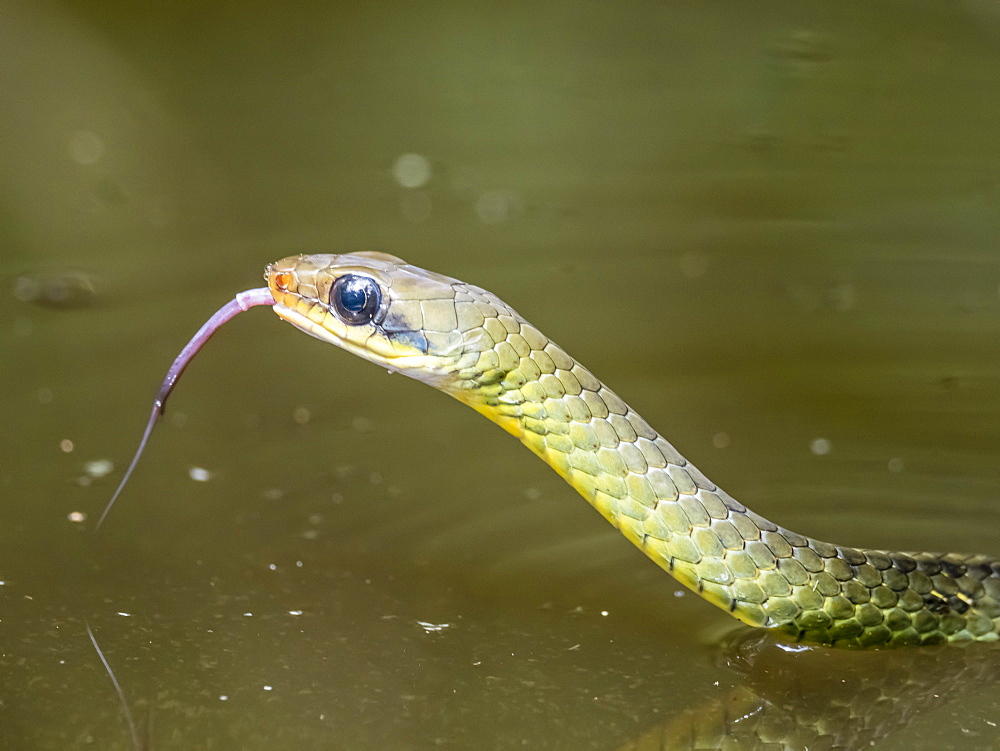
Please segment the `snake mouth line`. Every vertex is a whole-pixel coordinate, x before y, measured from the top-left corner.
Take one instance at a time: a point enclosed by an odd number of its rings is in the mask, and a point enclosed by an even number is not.
[[[324,342],[332,344],[365,359],[376,363],[396,372],[409,372],[426,364],[426,355],[418,351],[411,353],[402,353],[395,350],[388,340],[371,335],[366,340],[357,342],[341,337],[302,313],[281,303],[275,303],[273,309],[280,318],[307,334]],[[298,296],[297,299],[318,304]]]
[[[362,348],[352,349],[349,342],[337,337],[324,327],[301,313],[281,303],[275,303],[273,310],[281,319],[291,324],[300,330],[312,336],[325,342],[330,343],[356,353]],[[298,301],[305,299],[297,296]]]

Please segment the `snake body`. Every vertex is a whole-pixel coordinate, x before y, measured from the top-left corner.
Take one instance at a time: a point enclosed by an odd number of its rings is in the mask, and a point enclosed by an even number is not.
[[[750,510],[712,483],[639,415],[589,371],[492,293],[381,253],[293,256],[269,266],[266,275],[278,315],[302,330],[386,368],[419,379],[464,402],[508,431],[544,460],[630,541],[684,585],[747,625],[779,631],[785,637],[806,642],[858,647],[915,645],[968,640],[994,641],[1000,637],[1000,560],[982,555],[889,552],[830,544],[784,529]]]

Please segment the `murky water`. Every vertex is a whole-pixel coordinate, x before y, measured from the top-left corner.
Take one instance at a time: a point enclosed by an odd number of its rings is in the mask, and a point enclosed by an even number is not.
[[[609,748],[688,744],[693,732],[737,734],[735,709],[776,724],[842,722],[836,681],[857,681],[860,708],[877,705],[878,748],[989,748],[1000,744],[1000,669],[970,669],[964,654],[934,673],[912,655],[864,660],[825,650],[820,667],[785,657],[770,696],[767,670],[744,670],[724,642],[728,617],[676,586],[515,441],[454,401],[299,334],[262,309],[229,323],[189,370],[131,486],[99,535],[90,532],[136,443],[153,394],[170,360],[202,321],[236,291],[258,285],[265,263],[293,253],[379,248],[495,291],[598,374],[725,489],[758,511],[799,532],[854,545],[1000,553],[1000,16],[994,3],[733,3],[333,5],[322,3],[145,6],[13,0],[0,13],[0,65],[3,71],[0,147],[0,394],[0,745],[6,748],[131,747],[110,680],[85,633],[89,622],[126,695],[148,748]],[[798,675],[830,686],[831,694],[789,691]]]

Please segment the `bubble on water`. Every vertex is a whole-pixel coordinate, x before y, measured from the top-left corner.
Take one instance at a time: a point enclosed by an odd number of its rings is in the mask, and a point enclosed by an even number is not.
[[[817,456],[828,455],[831,449],[831,444],[829,440],[825,438],[817,438],[810,442],[810,450]]]
[[[111,473],[114,468],[114,464],[109,460],[103,459],[86,462],[84,468],[85,473],[92,478],[98,479]]]
[[[395,179],[400,186],[406,188],[420,188],[428,183],[432,175],[432,169],[430,161],[422,155],[414,153],[407,153],[398,157],[393,167],[393,174]]]
[[[75,446],[72,440],[68,439],[64,439],[60,441],[59,447],[61,451],[65,453],[69,453],[74,450]]]
[[[212,473],[207,469],[199,467],[191,467],[188,472],[190,479],[200,482],[208,482],[212,477]]]
[[[87,517],[86,512],[74,511],[69,513],[67,517],[69,521],[76,523],[81,523],[85,521]]]

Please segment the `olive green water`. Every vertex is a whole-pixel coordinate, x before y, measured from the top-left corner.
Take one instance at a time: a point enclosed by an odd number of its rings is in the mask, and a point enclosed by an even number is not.
[[[785,728],[803,721],[870,727],[877,748],[992,748],[1000,738],[1000,662],[993,651],[945,653],[933,671],[908,654],[784,656],[780,669],[747,669],[722,642],[731,620],[673,583],[518,443],[455,401],[303,336],[262,308],[229,323],[187,372],[133,481],[99,536],[92,526],[129,459],[166,366],[204,319],[237,291],[259,285],[265,263],[295,253],[379,248],[495,291],[615,389],[715,481],[749,506],[793,530],[841,543],[895,549],[1000,552],[1000,16],[993,2],[533,3],[330,4],[172,3],[168,8],[13,0],[0,9],[0,261],[0,417],[0,747],[19,749],[132,747],[111,683],[85,633],[88,621],[119,678],[147,748],[613,748],[683,745],[699,730],[745,745],[734,708]],[[843,701],[882,706],[883,716],[844,723]]]

